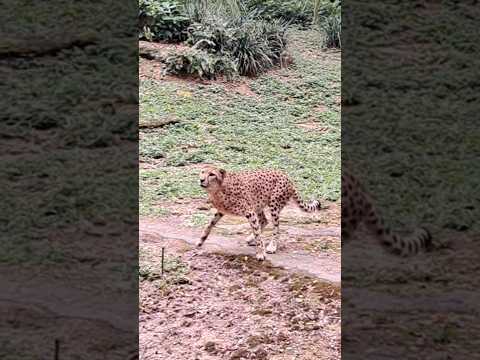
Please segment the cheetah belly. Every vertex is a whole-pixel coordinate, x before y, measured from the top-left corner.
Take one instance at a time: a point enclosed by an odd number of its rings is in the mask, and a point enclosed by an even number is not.
[[[240,199],[234,200],[224,200],[217,197],[212,197],[211,200],[213,206],[220,212],[224,214],[229,214],[239,216],[243,216],[244,214],[244,210],[243,201],[238,200]]]

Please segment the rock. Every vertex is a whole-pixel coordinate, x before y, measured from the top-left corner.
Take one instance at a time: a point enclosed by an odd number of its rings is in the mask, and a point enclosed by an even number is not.
[[[212,353],[213,354],[217,352],[217,350],[216,343],[212,341],[209,341],[205,343],[204,348],[208,353]]]
[[[285,332],[280,332],[277,337],[277,341],[282,342],[289,340],[289,338],[288,334],[284,333]]]
[[[260,347],[255,351],[255,359],[263,360],[267,359],[268,354],[266,350],[264,348]]]
[[[320,325],[316,324],[307,324],[307,327],[306,325],[305,330],[313,331],[318,330],[320,329]]]
[[[182,285],[186,284],[190,284],[191,283],[190,279],[189,279],[186,277],[182,277],[178,278],[175,282],[175,284]]]
[[[231,354],[230,360],[237,360],[246,359],[248,358],[250,353],[247,349],[243,348],[239,348],[241,349],[238,349]]]

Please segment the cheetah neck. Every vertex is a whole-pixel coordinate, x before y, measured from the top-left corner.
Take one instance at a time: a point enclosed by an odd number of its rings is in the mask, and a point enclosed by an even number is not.
[[[208,194],[210,198],[212,201],[215,200],[224,201],[225,199],[225,195],[223,187],[218,189],[217,189],[214,191],[208,192]]]
[[[226,196],[224,187],[220,187],[222,188],[219,188],[214,191],[208,192],[208,195],[213,205],[218,209],[223,208],[225,204],[226,200]]]

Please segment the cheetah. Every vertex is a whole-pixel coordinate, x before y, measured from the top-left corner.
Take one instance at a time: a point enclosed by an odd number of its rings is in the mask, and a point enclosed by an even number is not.
[[[300,209],[306,212],[312,212],[320,209],[320,201],[314,201],[306,204],[300,197],[293,184],[284,172],[273,170],[266,170],[235,172],[229,172],[212,166],[208,166],[200,172],[200,186],[207,191],[210,201],[217,211],[204,231],[196,246],[201,247],[209,235],[212,229],[225,214],[237,215],[246,217],[252,229],[252,233],[247,239],[247,244],[256,246],[256,260],[264,261],[267,253],[275,253],[278,245],[279,229],[279,214],[291,198]],[[267,220],[264,210],[268,206],[273,226],[273,237],[267,247],[260,234],[267,224]]]
[[[425,228],[421,227],[417,229],[409,236],[403,237],[393,232],[385,223],[378,211],[375,209],[371,199],[363,189],[358,180],[347,170],[343,168],[341,180],[342,202],[341,238],[342,244],[352,238],[359,224],[361,223],[365,224],[367,228],[389,252],[404,257],[416,254],[421,250],[425,251],[430,249],[432,240],[430,232]]]

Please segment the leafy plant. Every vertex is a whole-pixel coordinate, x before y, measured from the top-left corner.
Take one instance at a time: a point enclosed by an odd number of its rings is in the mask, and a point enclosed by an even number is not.
[[[186,30],[190,22],[189,18],[185,15],[183,5],[177,1],[171,0],[139,0],[139,16],[140,38],[146,39],[150,41],[158,40],[173,41],[182,41],[186,39]]]
[[[334,0],[336,1],[324,3],[320,10],[318,15],[316,16],[320,29],[324,34],[324,46],[331,48],[341,48],[341,4],[339,0]]]
[[[228,56],[236,61],[240,75],[256,75],[270,68],[279,62],[282,53],[285,49],[287,41],[286,36],[287,24],[281,20],[266,21],[258,18],[256,12],[249,12],[236,16],[228,12],[206,7],[202,16],[201,22],[193,23],[188,30],[188,43],[194,47],[221,56]]]
[[[203,50],[193,48],[189,48],[177,53],[170,54],[165,59],[165,72],[168,73],[180,75],[194,75],[202,78],[211,79],[215,79],[217,75],[224,75],[228,78],[233,77],[237,72],[237,64],[227,56],[220,56],[215,54],[211,54]]]
[[[285,36],[286,27],[281,20],[272,20],[272,22],[258,21],[251,23],[247,23],[243,26],[239,28],[235,35],[237,39],[231,52],[232,56],[238,61],[240,75],[256,75],[265,71],[279,62],[282,53],[286,46],[286,34]]]

